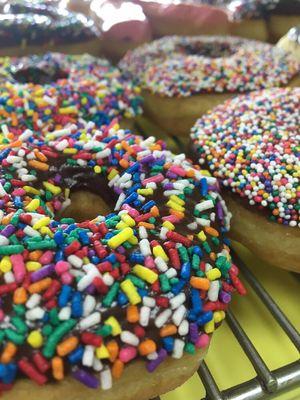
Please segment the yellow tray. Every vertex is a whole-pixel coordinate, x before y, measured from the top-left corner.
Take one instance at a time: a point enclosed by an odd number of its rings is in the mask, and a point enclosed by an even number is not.
[[[242,297],[235,296],[231,305],[231,309],[243,328],[270,369],[276,369],[292,362],[299,360],[299,354],[289,339],[251,289],[248,286],[248,296]],[[253,368],[227,324],[225,322],[214,334],[209,352],[206,358],[206,362],[220,389],[223,390],[254,378],[256,374]],[[274,299],[295,327],[299,330],[300,326],[300,297],[299,293],[300,283],[300,278],[282,270],[267,265],[258,260],[242,246],[235,245],[239,255]],[[161,400],[199,400],[205,398],[205,390],[197,372],[193,377],[178,389],[161,396]],[[300,400],[300,387],[274,396],[271,399],[282,400]]]

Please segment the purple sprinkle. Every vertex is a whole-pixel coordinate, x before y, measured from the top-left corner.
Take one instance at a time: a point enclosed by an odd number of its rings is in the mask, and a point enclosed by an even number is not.
[[[217,212],[218,218],[222,221],[224,218],[224,214],[223,209],[220,201],[219,203],[218,201],[217,206]]]
[[[31,282],[35,282],[45,278],[46,277],[47,277],[53,273],[55,269],[55,265],[53,264],[47,264],[38,270],[33,272],[31,275]]]
[[[168,183],[164,185],[164,190],[173,190],[174,187],[172,183]]]
[[[72,373],[72,376],[77,380],[84,384],[86,386],[90,388],[97,389],[99,386],[99,380],[93,375],[87,372],[82,369],[78,369]]]
[[[150,154],[146,156],[140,160],[140,163],[147,163],[154,162],[155,160],[154,156],[151,154]]]
[[[91,295],[93,295],[95,292],[95,286],[92,284],[88,286],[86,290],[87,293]]]
[[[177,178],[177,174],[173,173],[170,171],[168,171],[166,175],[168,178],[175,179]]]
[[[221,301],[226,304],[230,303],[231,299],[231,294],[227,292],[223,291],[220,291],[219,295],[220,301]]]
[[[196,343],[196,342],[198,338],[198,328],[196,323],[190,323],[189,326],[189,334],[190,340],[192,343]]]
[[[165,349],[161,349],[158,353],[158,357],[154,360],[149,361],[146,365],[148,372],[152,372],[165,360],[167,356],[167,352]]]
[[[17,229],[11,224],[7,225],[1,232],[1,235],[7,237],[11,236],[15,231]]]

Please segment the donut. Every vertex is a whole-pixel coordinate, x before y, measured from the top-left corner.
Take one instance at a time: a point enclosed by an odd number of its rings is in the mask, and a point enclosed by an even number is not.
[[[151,28],[148,20],[143,11],[141,6],[130,1],[123,1],[93,0],[91,4],[91,16],[94,20],[96,24],[100,28],[102,35],[102,48],[105,55],[114,61],[118,61],[124,56],[127,51],[147,42],[151,41],[152,37]]]
[[[229,23],[228,14],[225,9],[207,4],[202,4],[205,2],[177,1],[152,1],[142,0],[138,3],[141,4],[145,13],[149,19],[155,36],[160,37],[168,35],[184,35],[215,34],[229,34]]]
[[[17,144],[0,137],[0,192],[1,200],[0,293],[1,299],[0,324],[1,330],[0,391],[12,389],[5,397],[9,400],[20,394],[26,400],[30,398],[49,399],[49,382],[52,397],[81,398],[86,394],[91,399],[99,398],[99,391],[85,388],[108,390],[107,394],[101,393],[101,399],[149,399],[179,385],[196,370],[207,349],[212,334],[222,321],[234,290],[245,295],[245,290],[238,276],[238,269],[231,261],[226,237],[230,216],[219,193],[216,179],[191,164],[183,154],[175,155],[168,151],[163,141],[157,141],[152,137],[145,139],[119,127],[114,122],[99,129],[92,122],[81,128],[75,125],[68,129],[40,134],[26,131],[19,135]],[[74,218],[64,216],[76,191],[83,191],[86,204],[78,204]],[[80,211],[87,207],[94,215],[84,220]],[[88,202],[89,192],[93,193],[92,204]],[[116,390],[111,382],[116,380]]]
[[[120,63],[120,67],[138,81],[142,89],[145,114],[165,131],[172,135],[187,136],[190,129],[198,118],[216,105],[237,94],[275,86],[293,85],[297,83],[295,77],[299,70],[299,65],[289,53],[265,43],[227,36],[204,36],[190,37],[172,36],[159,39],[127,53]]]
[[[300,17],[300,0],[277,0],[274,5],[273,9],[271,11],[270,16],[268,20],[268,28],[271,41],[276,42],[284,35],[293,27],[299,25]]]
[[[82,15],[71,13],[61,7],[55,7],[54,5],[24,1],[19,2],[13,1],[6,4],[0,17],[0,56],[20,56],[34,54],[40,54],[50,51],[60,51],[65,53],[78,54],[87,52],[96,55],[100,54],[100,49],[99,34],[92,21],[87,19]]]
[[[90,14],[90,6],[91,0],[62,0],[63,6],[65,7],[72,12],[84,14],[84,15],[89,16]]]
[[[269,0],[265,1],[257,0],[231,0],[225,4],[230,15],[231,29],[231,34],[251,39],[263,41],[268,41],[268,31],[266,21]]]
[[[274,88],[247,94],[229,100],[198,120],[192,131],[192,141],[194,153],[201,165],[205,162],[214,177],[219,178],[223,188],[223,194],[229,208],[233,215],[230,237],[244,244],[259,257],[275,266],[300,273],[299,247],[300,243],[300,204],[299,177],[300,159],[299,155],[300,99],[300,88]]]
[[[21,130],[27,128],[37,132],[41,132],[58,129],[65,126],[70,125],[82,120],[95,122],[97,126],[110,123],[114,118],[118,118],[124,127],[132,127],[134,117],[141,112],[141,100],[138,87],[122,75],[119,70],[104,59],[100,59],[89,55],[75,56],[56,53],[49,53],[45,55],[17,58],[0,58],[0,118],[2,133],[17,136]]]
[[[289,30],[287,34],[282,37],[277,44],[278,47],[282,48],[286,51],[288,51],[292,53],[298,61],[299,63],[300,61],[300,24],[298,27],[294,27]]]

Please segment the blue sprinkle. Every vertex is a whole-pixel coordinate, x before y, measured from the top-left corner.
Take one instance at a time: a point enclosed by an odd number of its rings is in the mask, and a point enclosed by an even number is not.
[[[193,288],[191,290],[191,294],[192,312],[195,312],[193,313],[198,314],[201,312],[202,308],[202,301],[200,296],[199,291]]]
[[[169,336],[168,337],[164,337],[162,340],[163,347],[164,347],[166,351],[170,353],[171,352],[173,351],[174,345],[174,338]]]
[[[191,266],[189,262],[187,262],[183,264],[182,267],[180,277],[186,280],[188,280],[190,278],[191,272]]]
[[[119,292],[117,299],[118,305],[123,306],[127,304],[128,302],[127,296],[122,292]]]
[[[135,191],[134,193],[132,193],[124,200],[123,204],[129,204],[135,201],[136,199],[137,201],[138,195]]]
[[[80,362],[81,362],[83,356],[84,350],[83,346],[79,346],[72,352],[68,355],[68,359],[71,364],[76,364]]]
[[[187,315],[187,317],[188,321],[193,322],[195,322],[197,320],[197,316],[193,310],[190,310]]]
[[[126,171],[126,172],[131,174],[138,171],[140,167],[140,163],[138,162],[136,162],[130,166]]]
[[[79,292],[75,292],[73,295],[71,304],[72,314],[71,312],[72,317],[76,318],[80,318],[81,317],[83,313],[82,298],[82,294]]]
[[[152,207],[156,205],[155,201],[151,200],[149,201],[142,206],[141,210],[142,212],[146,212],[150,210]]]
[[[68,234],[72,232],[73,230],[77,228],[76,224],[70,224],[64,231],[64,233]]]
[[[56,252],[55,257],[55,261],[57,262],[63,260],[64,260],[64,253],[62,249],[60,249]]]
[[[117,260],[117,258],[115,254],[113,253],[111,253],[111,254],[103,259],[103,261],[107,261],[111,263],[112,264],[114,264]]]
[[[201,189],[200,187],[200,192],[202,196],[206,196],[208,193],[208,185],[207,180],[206,178],[202,178],[200,181]]]
[[[211,311],[210,311],[203,313],[197,320],[197,324],[201,326],[205,325],[207,323],[213,319],[213,312]]]
[[[70,297],[71,297],[72,287],[67,285],[63,285],[58,299],[58,304],[61,308],[66,306],[69,301]]]
[[[62,245],[64,242],[64,236],[62,231],[58,230],[59,231],[56,231],[53,238],[55,242],[59,245]]]
[[[186,281],[182,279],[180,279],[179,282],[172,286],[171,291],[174,295],[176,295],[180,293],[184,287],[186,283]]]
[[[201,246],[194,246],[193,249],[193,253],[196,254],[201,258],[203,257],[203,253],[200,247]]]
[[[78,235],[79,235],[79,238],[82,244],[84,245],[88,245],[90,242],[89,236],[87,234],[83,229],[82,231],[80,231]]]
[[[143,297],[148,295],[148,291],[146,289],[138,288],[137,290],[140,296],[143,298]]]

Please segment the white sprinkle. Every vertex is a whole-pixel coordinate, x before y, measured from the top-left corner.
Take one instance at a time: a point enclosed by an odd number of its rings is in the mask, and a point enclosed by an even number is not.
[[[111,149],[109,148],[107,148],[97,153],[96,154],[96,158],[98,159],[102,159],[110,156],[111,152]]]
[[[90,345],[86,345],[84,349],[83,357],[82,358],[82,362],[83,366],[87,367],[91,367],[93,366],[94,356],[94,347]]]
[[[109,390],[112,386],[112,378],[110,369],[107,368],[101,372],[100,371],[100,376],[101,388],[104,390]]]
[[[8,238],[2,235],[0,235],[0,246],[4,246],[9,244],[10,242]]]
[[[140,325],[144,327],[148,326],[150,314],[151,309],[150,308],[146,306],[142,306],[140,310],[140,320],[139,318]]]
[[[45,313],[45,309],[44,311],[41,307],[35,307],[35,308],[28,310],[25,314],[26,319],[31,320],[39,320],[43,318]]]
[[[30,309],[34,308],[35,307],[40,304],[41,299],[41,295],[34,293],[29,298],[26,303],[26,307]]]
[[[171,309],[166,309],[157,316],[154,322],[154,323],[157,328],[161,328],[169,319],[171,317],[172,313]]]
[[[177,308],[175,312],[173,313],[172,318],[173,323],[177,326],[179,326],[185,316],[186,312],[186,307],[183,305],[181,305],[181,306]]]
[[[120,337],[123,342],[130,345],[134,346],[138,346],[139,342],[139,338],[136,335],[129,331],[122,331]]]
[[[150,243],[148,239],[142,239],[139,244],[142,255],[146,257],[151,255],[151,250]]]
[[[41,236],[39,232],[28,225],[26,225],[26,226],[23,230],[23,232],[27,235],[31,237],[34,237]]]
[[[3,187],[3,186],[0,182],[0,197],[3,197],[7,195],[7,193]]]
[[[101,319],[101,315],[99,312],[95,312],[84,318],[80,321],[78,325],[81,330],[85,330],[91,327],[100,323]]]
[[[165,261],[160,257],[156,257],[154,261],[156,265],[159,270],[160,271],[162,272],[166,272],[168,269],[168,267]]]
[[[176,309],[184,303],[186,299],[186,295],[182,292],[183,293],[180,293],[171,299],[170,300],[170,305],[172,310],[174,310]]]
[[[103,369],[103,365],[102,363],[98,358],[94,357],[93,362],[93,370],[97,371],[95,372],[99,372]]]
[[[71,255],[67,257],[68,262],[74,267],[77,268],[81,268],[81,267],[83,264],[83,260],[77,256],[75,255]]]
[[[178,334],[182,336],[186,336],[188,334],[189,330],[189,324],[187,320],[183,320],[179,326],[178,329]]]
[[[212,201],[213,200],[204,200],[203,202],[199,203],[195,206],[196,210],[198,210],[200,212],[214,207],[214,205]]]
[[[185,345],[185,342],[183,340],[179,339],[175,339],[174,343],[173,354],[172,352],[172,357],[176,359],[180,359],[181,358],[183,354],[183,350]]]
[[[208,292],[208,299],[212,302],[214,302],[218,300],[219,291],[220,287],[219,281],[217,280],[210,282],[210,286]]]
[[[143,298],[143,302],[144,306],[150,307],[151,308],[155,307],[156,304],[155,299],[148,296],[144,296]]]
[[[88,294],[85,298],[83,302],[83,316],[85,317],[89,315],[95,309],[96,305],[96,301],[95,297]]]
[[[63,321],[65,320],[69,320],[71,316],[71,308],[67,306],[65,307],[63,307],[60,311],[58,315],[58,318]]]

